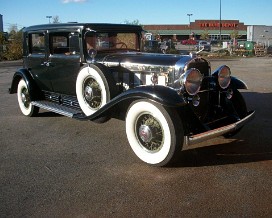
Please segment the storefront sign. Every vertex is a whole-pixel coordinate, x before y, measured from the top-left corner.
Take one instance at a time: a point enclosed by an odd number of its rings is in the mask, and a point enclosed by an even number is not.
[[[205,28],[210,28],[215,27],[219,28],[220,24],[220,23],[211,22],[209,23],[201,23],[200,24],[199,23],[200,27]],[[223,22],[225,23],[221,23],[221,27],[228,28],[237,28],[238,26],[238,24],[236,23],[229,23]]]

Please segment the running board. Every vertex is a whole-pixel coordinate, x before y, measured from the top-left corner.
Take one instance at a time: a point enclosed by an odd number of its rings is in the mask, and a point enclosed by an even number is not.
[[[76,115],[78,116],[80,115],[81,117],[84,116],[81,110],[79,110],[69,107],[62,105],[50,101],[44,100],[40,100],[42,101],[32,101],[31,104],[40,108],[62,115],[72,118]]]

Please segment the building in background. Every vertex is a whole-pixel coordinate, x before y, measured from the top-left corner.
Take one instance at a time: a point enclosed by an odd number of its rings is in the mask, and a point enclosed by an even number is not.
[[[0,14],[0,32],[3,32],[3,16],[4,15]]]
[[[258,25],[254,25],[250,26],[247,26],[247,41],[251,41],[255,42],[259,44],[265,44],[263,45],[268,46],[272,45],[272,26]]]
[[[159,35],[163,39],[169,39],[184,40],[189,38],[193,35],[194,39],[200,39],[202,34],[208,34],[210,40],[219,40],[221,36],[221,40],[226,41],[231,39],[231,33],[232,35],[235,31],[241,40],[247,40],[247,26],[243,23],[238,20],[195,20],[195,22],[190,22],[190,24],[172,25],[144,25],[144,29],[148,32],[152,33],[154,35]],[[219,27],[221,22],[221,28]]]

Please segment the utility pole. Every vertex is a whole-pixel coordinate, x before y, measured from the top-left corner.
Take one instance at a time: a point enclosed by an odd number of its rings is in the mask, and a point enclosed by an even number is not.
[[[191,30],[190,17],[194,14],[187,14],[187,15],[189,18],[189,24],[190,36],[191,34]]]
[[[221,25],[222,27],[221,18],[221,0],[220,1],[220,14],[219,27],[219,40],[221,44],[222,39],[221,34],[221,27],[222,29]]]

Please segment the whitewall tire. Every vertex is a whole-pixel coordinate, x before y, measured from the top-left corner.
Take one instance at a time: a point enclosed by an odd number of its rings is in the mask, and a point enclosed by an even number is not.
[[[126,132],[129,143],[132,149],[137,156],[143,161],[151,165],[160,166],[164,166],[169,164],[173,162],[180,153],[182,148],[183,142],[183,130],[180,119],[175,111],[167,110],[162,106],[156,103],[149,101],[140,100],[132,103],[127,113],[126,120]]]
[[[29,91],[26,83],[24,79],[21,79],[18,84],[17,89],[17,94],[18,102],[21,112],[26,116],[34,116],[38,114],[39,108],[35,106],[34,107],[31,103]]]

